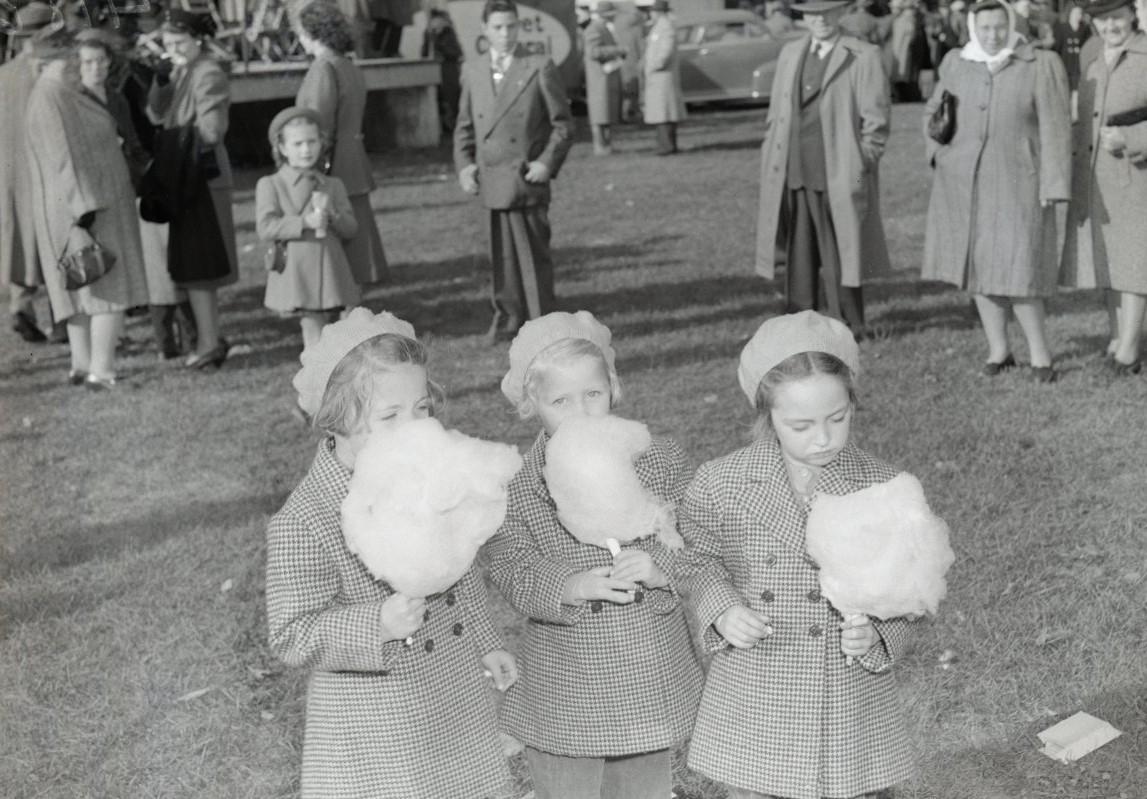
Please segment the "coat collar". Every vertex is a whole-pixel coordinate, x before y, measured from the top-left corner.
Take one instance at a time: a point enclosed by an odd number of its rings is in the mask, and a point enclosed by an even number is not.
[[[546,460],[546,447],[550,438],[544,430],[539,433],[534,443],[523,458],[522,472],[528,488],[534,493],[550,502],[550,495],[544,479],[543,472]]]
[[[323,181],[323,175],[315,169],[303,170],[298,169],[286,164],[284,164],[278,169],[288,186],[294,186],[298,184],[305,178],[310,178],[314,183],[316,187],[321,185]]]
[[[535,68],[531,65],[526,53],[522,47],[518,46],[515,50],[510,65],[502,79],[500,88],[494,96],[493,111],[490,123],[492,128],[503,117],[517,98],[523,91],[531,78]],[[493,84],[491,76],[486,82],[493,94]],[[488,59],[485,64],[490,65]]]
[[[841,71],[848,64],[860,53],[865,43],[853,37],[839,33],[829,54],[822,86],[822,91]],[[800,40],[802,58],[808,57],[812,47],[812,35],[806,34]]]
[[[328,436],[320,442],[311,473],[320,492],[332,500],[335,505],[339,505],[348,492],[352,471],[340,462],[335,454],[335,438]]]

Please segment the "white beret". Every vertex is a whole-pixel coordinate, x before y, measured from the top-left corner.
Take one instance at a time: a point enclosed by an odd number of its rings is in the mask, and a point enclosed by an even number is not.
[[[554,343],[567,339],[585,339],[596,345],[602,352],[610,371],[615,371],[615,352],[611,345],[611,334],[608,328],[601,324],[589,311],[579,311],[575,313],[554,312],[526,322],[519,330],[511,345],[509,353],[510,367],[501,384],[503,394],[515,405],[520,405],[525,398],[525,378],[527,370],[538,354]]]
[[[415,331],[413,326],[388,312],[373,313],[367,308],[359,307],[351,310],[346,318],[323,327],[319,339],[303,350],[300,357],[302,367],[294,377],[292,383],[298,394],[298,404],[306,412],[312,416],[318,412],[331,375],[341,360],[354,348],[365,341],[383,334],[394,334],[415,340]]]
[[[851,331],[842,322],[810,310],[774,317],[763,322],[742,351],[738,371],[739,384],[750,402],[755,408],[757,390],[761,381],[769,371],[786,359],[799,353],[813,351],[826,353],[838,357],[856,375],[860,373],[859,348]]]

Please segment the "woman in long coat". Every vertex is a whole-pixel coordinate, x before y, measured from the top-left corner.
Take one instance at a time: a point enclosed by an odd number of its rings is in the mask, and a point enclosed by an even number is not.
[[[951,283],[972,293],[990,347],[983,373],[991,377],[1015,365],[1007,335],[1008,312],[1013,311],[1027,338],[1034,378],[1043,383],[1053,380],[1052,356],[1046,340],[1044,298],[1056,292],[1056,224],[1054,203],[1070,199],[1069,96],[1066,73],[1058,56],[1025,43],[1015,31],[1014,12],[1001,0],[990,0],[975,5],[969,16],[970,41],[962,50],[949,52],[940,66],[939,79],[923,114],[925,129],[945,90],[956,96],[955,136],[944,146],[927,137],[927,155],[934,172],[927,222],[923,278]]]
[[[621,121],[621,63],[627,54],[625,48],[617,44],[608,24],[616,12],[613,0],[601,0],[595,8],[590,22],[583,32],[587,109],[596,155],[608,155],[611,151],[611,126]]]
[[[1106,289],[1111,335],[1107,353],[1111,367],[1119,374],[1137,374],[1141,369],[1141,340],[1144,316],[1147,311],[1147,113],[1147,33],[1132,27],[1134,17],[1129,0],[1108,0],[1089,8],[1104,47],[1083,49],[1078,103],[1079,117],[1074,129],[1073,170],[1074,193],[1069,208],[1062,272],[1063,282],[1069,286]]]
[[[351,239],[342,243],[357,284],[363,287],[385,281],[388,275],[386,258],[370,202],[370,193],[375,187],[371,164],[364,147],[362,130],[366,96],[366,90],[361,71],[345,54],[353,48],[352,32],[345,16],[332,4],[320,1],[307,4],[299,14],[300,41],[306,51],[315,57],[296,96],[296,106],[314,109],[319,115],[323,132],[331,143],[331,163],[329,174],[340,179],[346,188],[358,225],[358,233]]]
[[[200,144],[209,149],[219,174],[207,182],[215,218],[210,222],[217,231],[190,230],[188,239],[221,240],[221,249],[216,257],[221,263],[201,264],[210,270],[205,277],[174,269],[170,257],[172,249],[185,248],[174,220],[169,234],[176,240],[169,252],[169,269],[177,285],[185,289],[194,314],[198,335],[196,351],[184,362],[190,368],[220,367],[227,356],[229,345],[220,334],[217,288],[237,281],[238,263],[232,208],[232,174],[224,139],[229,121],[230,90],[227,71],[203,51],[203,39],[211,35],[214,26],[210,16],[172,9],[163,28],[163,45],[175,66],[169,84],[154,83],[148,97],[148,116],[165,130],[193,127]]]
[[[663,155],[677,152],[676,134],[678,122],[687,116],[680,85],[679,60],[677,56],[675,30],[670,16],[668,0],[655,0],[650,9],[653,20],[644,55],[644,122],[657,127],[658,153]]]
[[[115,386],[115,351],[126,309],[148,303],[134,191],[113,118],[97,100],[82,91],[69,63],[75,58],[74,39],[62,29],[46,29],[36,36],[34,53],[45,64],[28,100],[26,112],[27,150],[32,182],[37,247],[42,263],[51,265],[43,271],[54,318],[67,324],[71,358],[70,382],[98,390]],[[69,291],[56,264],[65,253],[87,241],[82,229],[116,257],[109,272],[86,286]]]

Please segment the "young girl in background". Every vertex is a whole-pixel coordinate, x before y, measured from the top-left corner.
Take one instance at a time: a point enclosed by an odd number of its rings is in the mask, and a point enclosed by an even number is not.
[[[561,525],[543,476],[548,439],[565,420],[575,416],[606,417],[622,396],[609,330],[585,311],[576,314],[552,313],[526,323],[514,339],[502,390],[524,418],[539,418],[542,430],[509,488],[509,505],[504,525],[486,546],[489,574],[510,603],[529,620],[520,656],[521,682],[507,693],[501,716],[505,730],[524,743],[537,799],[665,799],[672,791],[671,747],[688,738],[702,681],[680,602],[669,578],[671,555],[656,539],[636,540],[612,559],[608,551],[579,541]],[[668,439],[656,439],[634,466],[641,483],[657,497],[677,504],[687,477],[681,448]]]
[[[274,175],[259,179],[256,188],[256,232],[260,239],[274,246],[266,264],[268,271],[264,306],[285,315],[299,313],[304,347],[315,343],[324,325],[336,318],[340,309],[355,305],[361,296],[341,243],[357,234],[358,224],[341,180],[323,174],[318,167],[325,149],[316,111],[292,106],[278,113],[269,127],[269,136],[278,170]]]
[[[427,599],[408,599],[375,578],[345,544],[339,516],[357,455],[370,433],[434,414],[442,394],[427,378],[425,352],[408,324],[390,315],[356,308],[343,320],[330,325],[302,352],[302,368],[294,378],[299,404],[325,435],[308,474],[269,523],[266,586],[270,648],[289,666],[310,669],[302,766],[302,796],[341,799],[479,799],[508,796],[508,772],[496,729],[496,715],[482,666],[494,676],[496,686],[503,691],[517,678],[513,658],[504,651],[489,618],[485,583],[474,568],[451,590]]]
[[[910,749],[890,669],[903,650],[909,629],[908,620],[870,621],[862,615],[849,624],[821,595],[816,566],[805,550],[805,527],[814,492],[842,495],[891,479],[897,471],[849,443],[860,351],[844,324],[811,311],[766,320],[743,350],[738,375],[742,389],[759,414],[752,444],[700,467],[679,508],[679,529],[687,544],[678,575],[695,606],[705,649],[713,654],[690,748],[689,766],[727,785],[732,799],[889,797],[887,788],[910,776]]]

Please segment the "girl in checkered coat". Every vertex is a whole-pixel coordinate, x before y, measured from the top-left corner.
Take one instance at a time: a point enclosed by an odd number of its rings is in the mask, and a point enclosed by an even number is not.
[[[318,341],[302,352],[302,368],[293,380],[302,407],[326,435],[307,475],[269,523],[266,586],[270,648],[289,665],[309,669],[301,787],[305,799],[478,799],[507,796],[509,776],[496,728],[496,716],[483,665],[503,691],[517,677],[513,659],[503,648],[489,618],[484,582],[474,569],[448,591],[425,599],[408,599],[374,578],[345,545],[339,517],[356,455],[370,432],[433,414],[440,392],[427,380],[425,354],[410,325],[390,315],[356,308],[343,320],[325,327]]]
[[[672,791],[671,749],[690,735],[702,678],[679,599],[669,578],[671,555],[656,539],[636,540],[614,558],[602,548],[582,543],[562,526],[543,476],[548,438],[564,420],[576,416],[606,416],[621,397],[608,330],[585,311],[576,314],[552,313],[524,324],[510,348],[510,368],[502,383],[503,392],[525,417],[538,416],[543,428],[509,489],[509,507],[503,527],[486,545],[489,575],[514,607],[529,619],[520,657],[521,681],[507,693],[501,717],[506,730],[525,744],[537,799],[667,799]],[[634,466],[643,486],[659,498],[677,504],[687,479],[682,451],[673,441],[657,438]]]
[[[813,493],[844,495],[893,478],[897,471],[849,443],[859,351],[850,331],[839,322],[809,311],[767,320],[744,348],[738,373],[742,388],[759,413],[754,443],[700,467],[679,508],[679,527],[687,546],[677,574],[695,606],[705,649],[713,654],[690,748],[689,766],[728,786],[732,799],[890,797],[887,789],[911,775],[910,749],[890,669],[904,650],[910,626],[909,620],[870,621],[863,615],[848,623],[820,594],[816,565],[805,551],[805,526]]]

